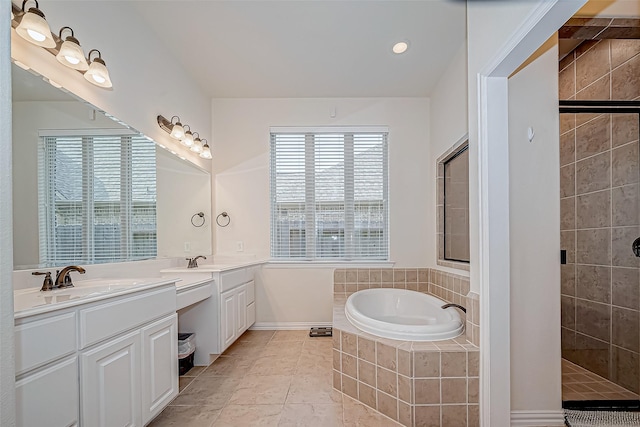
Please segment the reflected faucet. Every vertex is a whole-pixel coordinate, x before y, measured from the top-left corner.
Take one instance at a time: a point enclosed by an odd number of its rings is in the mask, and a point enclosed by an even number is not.
[[[445,309],[451,307],[455,307],[461,310],[466,313],[466,308],[460,305],[452,303],[449,303],[444,305],[440,307],[443,309]]]
[[[206,257],[201,255],[200,255],[193,258],[186,258],[187,262],[188,260],[188,264],[187,268],[197,268],[198,266],[197,261],[199,258],[206,259]]]
[[[61,270],[56,272],[56,276],[54,288],[58,288],[60,289],[68,287],[73,287],[72,280],[69,273],[72,271],[80,272],[78,273],[83,274],[87,271],[85,269],[79,266],[67,266]]]

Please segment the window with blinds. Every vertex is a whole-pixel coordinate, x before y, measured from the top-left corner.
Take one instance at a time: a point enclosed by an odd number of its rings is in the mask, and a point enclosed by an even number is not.
[[[374,130],[370,129],[337,128],[318,131],[308,131],[281,129],[271,129],[271,254],[273,259],[294,260],[388,260],[388,180],[387,139],[388,133],[386,129]]]
[[[39,212],[40,256],[42,264],[54,266],[81,263],[102,263],[144,259],[157,256],[156,223],[156,167],[155,144],[143,136],[132,134],[86,134],[70,131],[66,135],[56,131],[57,135],[41,135],[41,143],[39,173]]]

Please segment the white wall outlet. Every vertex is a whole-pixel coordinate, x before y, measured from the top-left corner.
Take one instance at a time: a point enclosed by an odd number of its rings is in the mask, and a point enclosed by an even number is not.
[[[184,252],[190,252],[191,250],[191,246],[190,242],[184,242]]]
[[[239,252],[243,252],[244,250],[244,246],[243,241],[237,241],[236,244],[236,251]]]

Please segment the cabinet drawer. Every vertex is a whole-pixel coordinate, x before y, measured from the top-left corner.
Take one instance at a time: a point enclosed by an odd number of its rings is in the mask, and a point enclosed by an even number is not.
[[[233,270],[222,272],[220,276],[221,280],[221,292],[224,292],[228,290],[236,287],[251,280],[252,280],[249,269],[245,268],[241,268]]]
[[[195,303],[203,300],[210,297],[212,294],[213,284],[212,280],[203,284],[185,289],[178,288],[177,291],[176,309],[179,310]]]
[[[176,311],[176,292],[174,286],[170,286],[158,290],[120,299],[81,310],[79,315],[80,321],[80,342],[81,348],[85,348],[102,340],[141,325],[157,318],[162,315],[169,314]]]
[[[77,425],[79,413],[78,359],[75,355],[72,359],[65,360],[29,375],[16,382],[16,417],[17,425],[22,427],[67,426]]]
[[[255,282],[252,280],[246,284],[247,299],[246,304],[247,302],[247,306],[255,301]]]
[[[76,316],[75,312],[50,317],[46,317],[36,321],[20,324],[15,327],[15,353],[16,375],[18,375],[72,353],[76,351],[77,344],[76,339]]]

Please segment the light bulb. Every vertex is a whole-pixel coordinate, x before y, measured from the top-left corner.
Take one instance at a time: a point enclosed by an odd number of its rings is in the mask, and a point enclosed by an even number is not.
[[[100,57],[96,57],[98,58],[94,58],[84,75],[85,79],[91,83],[100,87],[107,88],[111,88],[112,84],[109,75],[105,62]],[[93,50],[89,52],[89,58],[93,52],[98,50]]]
[[[192,132],[189,130],[187,131],[186,131],[184,136],[181,142],[184,146],[189,147],[193,146],[194,142],[194,140]]]
[[[205,142],[203,146],[203,150],[199,155],[201,158],[210,159],[212,158],[212,156],[210,148],[208,144],[208,143]]]
[[[66,37],[65,41],[61,44],[59,53],[56,56],[57,61],[70,68],[82,71],[88,70],[89,66],[85,58],[84,53],[77,39],[73,37],[73,30],[68,27],[63,27],[60,31],[60,38],[62,38],[62,33],[64,29],[69,29],[72,34],[71,36]],[[95,80],[95,72],[93,75],[95,81],[100,84],[104,84],[105,80],[104,76],[102,81]]]
[[[37,8],[31,8],[23,15],[19,25],[16,28],[17,34],[31,43],[42,47],[53,48],[57,45],[52,36],[50,28],[43,13]],[[24,2],[22,11],[24,11]]]
[[[201,153],[203,151],[203,147],[202,142],[200,138],[196,137],[194,140],[194,144],[190,147],[190,150],[197,153]]]
[[[184,129],[181,123],[178,120],[173,126],[170,135],[173,139],[181,140],[185,135]]]

